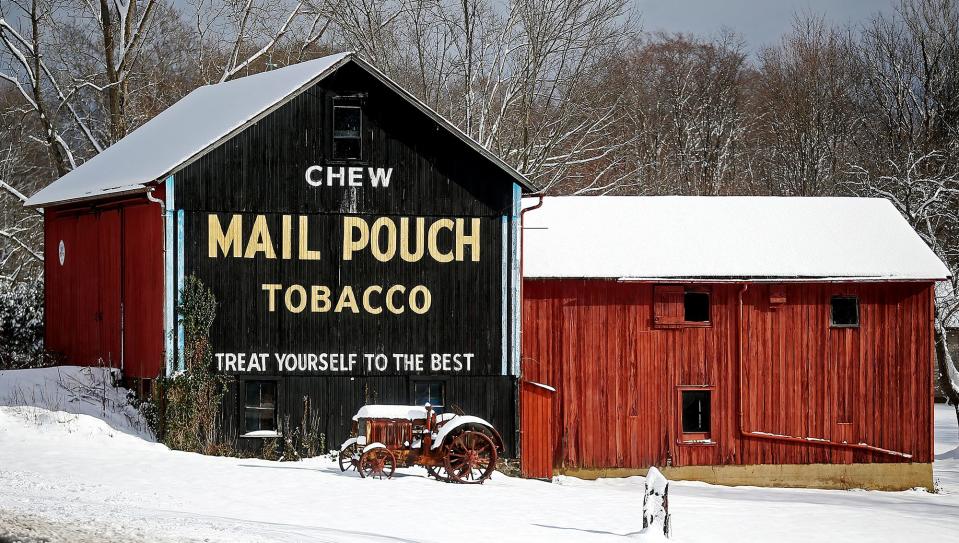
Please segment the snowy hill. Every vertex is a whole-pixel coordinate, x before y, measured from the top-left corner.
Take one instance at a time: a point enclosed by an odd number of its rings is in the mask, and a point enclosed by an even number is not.
[[[531,541],[572,542],[640,540],[643,481],[641,477],[587,481],[562,477],[553,484],[507,477],[498,473],[483,486],[447,485],[425,477],[423,469],[400,469],[391,481],[360,479],[355,473],[343,474],[329,459],[319,458],[293,463],[205,456],[174,451],[152,441],[121,390],[109,388],[110,372],[98,369],[54,368],[0,373],[0,469],[0,537],[42,523],[36,532],[51,541],[180,541],[473,542]],[[689,542],[944,541],[959,541],[959,442],[954,411],[949,406],[936,406],[936,477],[942,490],[938,495],[920,491],[896,492],[836,491],[719,486],[686,482],[671,482],[669,497],[675,542]]]

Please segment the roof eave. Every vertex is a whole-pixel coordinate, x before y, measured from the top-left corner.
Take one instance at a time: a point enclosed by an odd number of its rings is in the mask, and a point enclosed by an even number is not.
[[[68,205],[106,199],[112,199],[118,197],[145,193],[151,191],[147,183],[132,185],[116,189],[89,195],[59,200],[51,200],[34,202],[29,199],[23,204],[24,207],[36,209],[43,208]]]
[[[541,280],[597,280],[614,281],[626,283],[723,283],[822,283],[848,283],[855,282],[859,283],[930,282],[946,281],[949,277],[895,277],[873,276],[753,276],[733,277],[669,276],[576,276],[532,276],[526,275],[522,279]]]

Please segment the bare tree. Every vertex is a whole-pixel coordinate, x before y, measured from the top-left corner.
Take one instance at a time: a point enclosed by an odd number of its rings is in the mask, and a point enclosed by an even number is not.
[[[953,282],[947,296],[940,296],[935,313],[935,338],[941,388],[959,413],[959,375],[950,354],[946,324],[955,313],[955,277],[959,275],[959,119],[959,5],[953,0],[903,0],[894,17],[878,16],[864,30],[855,45],[859,84],[855,89],[862,117],[857,162],[851,168],[851,187],[859,194],[884,197],[892,202],[951,271]]]
[[[844,182],[848,163],[851,159],[852,137],[856,129],[858,115],[848,90],[852,87],[852,71],[849,65],[844,36],[837,30],[827,26],[822,17],[808,16],[795,20],[792,32],[777,47],[765,49],[761,54],[756,81],[756,116],[761,119],[753,133],[757,181],[763,186],[758,189],[775,195],[815,196],[836,193]]]

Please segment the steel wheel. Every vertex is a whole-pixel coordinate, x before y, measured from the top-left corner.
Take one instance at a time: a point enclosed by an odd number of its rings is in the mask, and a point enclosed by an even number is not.
[[[466,431],[453,438],[447,449],[446,464],[446,473],[450,481],[462,483],[480,484],[490,477],[495,468],[497,457],[496,447],[491,438],[481,432],[473,431]]]
[[[427,470],[430,476],[431,476],[442,482],[449,482],[450,480],[446,470],[445,466],[427,466]]]
[[[341,471],[345,472],[349,470],[356,470],[359,462],[359,458],[361,451],[359,445],[354,442],[339,452],[338,460]]]
[[[358,469],[361,477],[370,478],[386,479],[391,478],[395,470],[396,460],[392,452],[384,447],[378,447],[368,451],[361,456]]]

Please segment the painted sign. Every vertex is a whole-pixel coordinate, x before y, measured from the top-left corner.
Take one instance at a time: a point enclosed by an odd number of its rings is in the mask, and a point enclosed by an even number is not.
[[[220,277],[225,284],[212,285],[220,301],[213,334],[218,339],[215,363],[218,370],[231,373],[323,375],[498,374],[502,365],[502,332],[503,237],[501,217],[326,213],[195,212],[186,214],[187,239],[193,240],[189,267],[203,277]],[[303,179],[318,190],[363,186],[378,190],[400,190],[392,181],[394,168],[309,166]],[[239,326],[245,333],[229,333]]]

